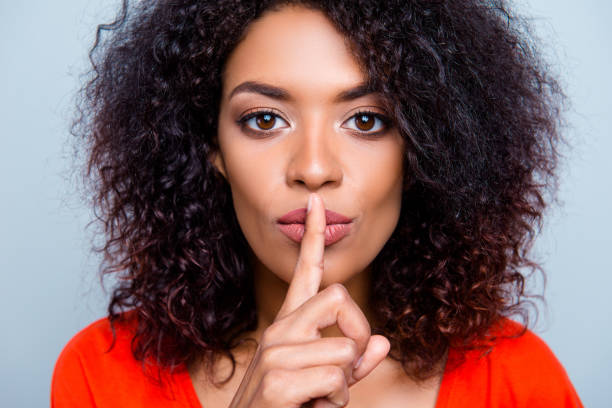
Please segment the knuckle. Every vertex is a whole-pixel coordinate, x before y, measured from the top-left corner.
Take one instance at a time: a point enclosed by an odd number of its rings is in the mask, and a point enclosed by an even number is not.
[[[334,304],[342,304],[348,301],[350,297],[349,293],[345,286],[339,283],[335,283],[330,285],[327,289],[329,296]]]
[[[339,351],[338,351],[342,356],[342,357],[348,360],[353,360],[358,353],[358,348],[356,343],[353,339],[349,338],[343,338],[340,340]]]
[[[279,350],[278,347],[273,346],[269,346],[262,349],[260,357],[260,364],[264,371],[268,371],[275,367],[275,361],[277,361],[278,353]]]
[[[270,325],[266,328],[262,334],[261,339],[261,343],[264,345],[269,345],[278,342],[281,337],[282,329],[279,323],[275,322]]]
[[[335,389],[340,389],[344,387],[346,380],[344,372],[341,368],[336,366],[326,368],[325,377],[329,385]]]
[[[283,370],[273,369],[264,374],[261,381],[260,389],[260,393],[264,400],[270,401],[274,401],[278,399],[280,391],[284,388],[283,381],[284,383],[285,376]]]

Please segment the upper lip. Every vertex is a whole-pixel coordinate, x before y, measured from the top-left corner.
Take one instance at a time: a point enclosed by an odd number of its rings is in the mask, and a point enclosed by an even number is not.
[[[304,224],[306,219],[306,208],[300,208],[291,211],[279,218],[277,222],[281,224],[296,224],[294,223]],[[327,225],[334,224],[344,224],[351,223],[353,220],[343,215],[330,210],[325,209],[326,223]]]

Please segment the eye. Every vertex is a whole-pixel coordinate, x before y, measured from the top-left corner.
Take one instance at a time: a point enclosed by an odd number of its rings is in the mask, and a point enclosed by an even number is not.
[[[266,132],[275,130],[289,126],[288,123],[277,114],[270,111],[258,111],[250,113],[239,119],[240,126],[246,127],[250,130],[256,131],[262,131]]]
[[[383,115],[374,112],[366,111],[356,113],[343,124],[348,128],[363,133],[373,134],[378,133],[384,130],[388,127],[390,120]]]

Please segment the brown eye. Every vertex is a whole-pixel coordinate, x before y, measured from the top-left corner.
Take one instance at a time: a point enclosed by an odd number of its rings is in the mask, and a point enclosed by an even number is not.
[[[373,115],[365,114],[358,114],[360,115],[356,116],[355,121],[357,128],[362,131],[370,131],[374,126],[375,122],[375,118]]]
[[[276,120],[276,116],[266,113],[265,114],[261,114],[256,116],[256,123],[259,128],[263,130],[269,130],[273,128],[275,124]]]
[[[376,135],[386,130],[390,125],[390,120],[384,115],[367,111],[363,111],[357,113],[348,119],[343,125],[343,127],[350,129],[359,133],[362,133],[366,135]]]
[[[250,113],[238,120],[238,124],[246,131],[263,133],[267,133],[289,127],[289,124],[277,114],[270,111],[258,111],[256,112]]]

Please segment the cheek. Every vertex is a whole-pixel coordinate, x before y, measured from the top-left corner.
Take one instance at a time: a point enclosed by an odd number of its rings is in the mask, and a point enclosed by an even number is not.
[[[352,190],[357,191],[356,198],[362,211],[362,219],[356,226],[354,248],[355,261],[363,268],[367,267],[380,251],[392,234],[397,224],[401,209],[403,181],[403,161],[402,144],[395,142],[387,145],[379,146],[378,154],[360,158],[361,165],[355,167],[350,181],[353,185]],[[364,167],[362,163],[369,163]]]
[[[246,237],[260,232],[256,222],[260,214],[266,211],[269,206],[268,198],[272,192],[271,181],[273,170],[266,165],[271,161],[265,161],[255,154],[244,154],[246,150],[230,143],[224,150],[224,157],[228,182],[230,183],[234,208],[239,222]]]
[[[284,187],[283,159],[287,154],[276,146],[267,145],[258,141],[249,140],[238,134],[225,133],[219,137],[227,178],[231,188],[234,209],[242,232],[257,258],[270,269],[276,271],[287,271],[288,279],[297,258],[297,249],[283,240],[272,221],[278,214],[273,211],[279,207],[276,203],[279,199],[288,195]],[[280,248],[286,256],[278,256]]]
[[[393,149],[389,148],[386,154],[364,160],[369,165],[361,170],[361,186],[362,196],[365,200],[364,206],[367,210],[378,212],[382,217],[387,211],[397,212],[401,203],[401,197],[403,177],[401,154],[399,154]]]
[[[253,161],[250,157],[259,157],[256,155],[237,157],[227,165],[231,170],[229,181],[231,186],[234,209],[242,232],[255,256],[256,268],[262,265],[267,269],[286,282],[290,282],[299,254],[299,247],[285,239],[277,229],[272,221],[275,215],[274,208],[279,208],[277,201],[287,196],[287,191],[283,189],[284,179],[280,178],[279,161],[269,154],[264,161],[261,156]]]

